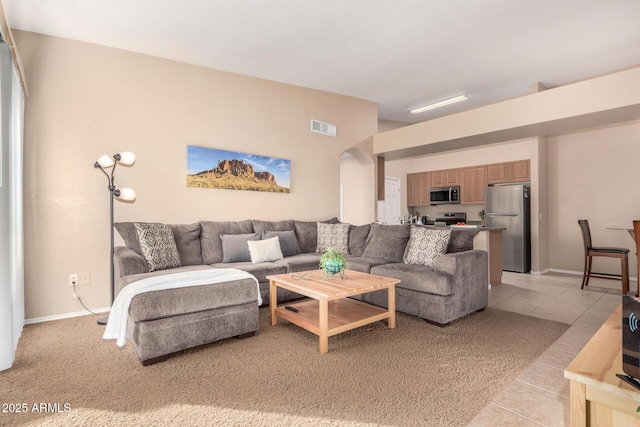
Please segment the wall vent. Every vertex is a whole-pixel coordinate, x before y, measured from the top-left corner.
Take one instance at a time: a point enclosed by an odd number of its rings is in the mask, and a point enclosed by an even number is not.
[[[335,125],[330,124],[313,119],[311,119],[311,131],[314,132],[319,133],[330,136],[335,137],[337,133],[337,129]]]

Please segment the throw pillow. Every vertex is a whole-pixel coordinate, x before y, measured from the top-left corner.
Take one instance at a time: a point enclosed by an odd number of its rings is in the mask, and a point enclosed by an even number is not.
[[[279,239],[277,236],[269,239],[254,241],[247,241],[252,263],[254,264],[264,262],[268,262],[283,259],[283,255],[280,246]]]
[[[172,230],[170,226],[165,224],[156,224],[134,223],[143,257],[145,258],[150,272],[181,266],[181,262]]]
[[[333,249],[342,252],[343,254],[347,254],[349,250],[348,244],[350,224],[346,223],[329,224],[318,222],[317,225],[317,242],[316,253],[322,253],[329,249]]]
[[[451,229],[435,229],[417,226],[411,226],[408,248],[404,261],[407,264],[421,265],[428,267],[433,267],[436,259],[441,255],[445,253],[450,239]]]
[[[315,253],[317,246],[317,222],[307,221],[294,221],[295,231],[298,242],[299,253]],[[339,222],[335,216],[333,218],[319,222],[334,224]]]
[[[277,236],[281,247],[282,254],[284,257],[291,256],[295,255],[297,250],[297,241],[296,236],[294,231],[262,231],[262,239],[266,240]]]
[[[222,262],[226,263],[241,262],[246,262],[251,261],[251,256],[249,250],[248,241],[253,241],[260,240],[260,234],[256,233],[251,233],[247,234],[229,234],[219,235],[222,242],[222,248],[223,258]]]

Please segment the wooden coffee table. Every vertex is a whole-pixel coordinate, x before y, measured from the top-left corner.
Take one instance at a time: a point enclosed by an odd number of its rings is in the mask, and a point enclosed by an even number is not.
[[[266,276],[270,281],[270,298],[271,324],[276,326],[278,316],[319,336],[319,352],[325,354],[328,350],[328,337],[381,320],[387,319],[388,327],[395,328],[395,284],[401,280],[347,270],[345,279],[336,274],[328,280],[323,280],[322,270],[293,273],[293,277],[289,274]],[[351,299],[347,297],[381,290],[388,289],[388,309]],[[289,310],[283,306],[277,307],[277,288],[283,288],[311,298],[311,300],[285,304],[299,310],[296,312]]]

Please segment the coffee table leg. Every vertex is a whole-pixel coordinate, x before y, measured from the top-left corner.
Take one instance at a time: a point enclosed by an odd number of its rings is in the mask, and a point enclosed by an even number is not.
[[[388,328],[396,328],[396,320],[395,297],[395,286],[393,283],[388,289],[388,310],[390,316],[388,320]]]
[[[319,349],[320,353],[328,353],[328,300],[325,298],[321,298],[319,301],[319,328],[320,332],[319,339]]]
[[[272,280],[270,280],[270,309],[271,321],[271,325],[276,325],[277,323],[276,311],[277,305],[277,289],[276,282]]]

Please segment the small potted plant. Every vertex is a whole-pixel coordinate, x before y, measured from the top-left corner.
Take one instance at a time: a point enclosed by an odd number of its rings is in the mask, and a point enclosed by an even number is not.
[[[339,273],[341,278],[346,277],[344,272],[347,263],[344,255],[341,251],[331,248],[330,248],[325,251],[321,254],[319,265],[323,272],[323,276],[324,280],[328,280],[333,275]]]
[[[484,227],[485,212],[486,211],[482,210],[478,212],[478,216],[479,216],[481,220],[481,223]]]

